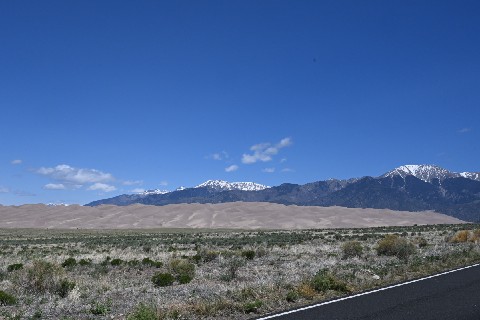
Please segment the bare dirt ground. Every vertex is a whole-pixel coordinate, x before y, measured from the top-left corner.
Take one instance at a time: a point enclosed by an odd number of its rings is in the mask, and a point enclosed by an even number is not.
[[[404,226],[432,224],[449,224],[464,223],[460,219],[433,212],[413,212],[395,211],[384,209],[366,209],[337,207],[291,206],[269,203],[253,203],[235,202],[218,204],[184,204],[161,206],[132,205],[123,207],[110,205],[95,207],[85,207],[76,205],[66,206],[48,206],[39,204],[16,206],[0,206],[0,228],[38,228],[61,229],[144,229],[167,228],[200,228],[231,229],[301,229],[324,228],[348,228],[390,226]]]

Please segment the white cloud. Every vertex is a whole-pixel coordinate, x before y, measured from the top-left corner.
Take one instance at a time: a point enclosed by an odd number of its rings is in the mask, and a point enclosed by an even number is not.
[[[62,190],[66,189],[65,185],[64,185],[60,183],[61,184],[48,183],[50,184],[46,184],[43,188],[49,190]]]
[[[139,185],[143,184],[143,181],[141,180],[125,180],[127,181],[123,181],[122,184],[125,185],[129,186],[132,185]]]
[[[36,171],[37,173],[48,177],[54,180],[65,184],[74,185],[82,185],[86,183],[95,183],[113,181],[114,177],[109,173],[105,173],[101,171],[95,169],[91,169],[75,168],[65,164],[54,167],[42,167]]]
[[[285,168],[280,171],[282,172],[294,172],[294,170],[290,168]]]
[[[466,133],[471,131],[471,128],[463,128],[459,130],[458,129],[458,133]]]
[[[252,164],[258,162],[258,161],[265,162],[271,161],[273,156],[279,153],[280,149],[291,145],[292,143],[291,138],[284,138],[278,143],[274,145],[270,143],[262,143],[254,145],[249,149],[254,152],[251,154],[243,154],[242,159],[242,163],[247,164]]]
[[[10,191],[7,187],[1,186],[0,187],[0,193],[9,193]]]
[[[266,168],[262,169],[262,172],[269,173],[273,173],[275,172],[275,168],[271,167],[272,168]]]
[[[278,145],[276,146],[279,148],[281,148],[289,146],[292,144],[292,139],[288,137],[283,139],[282,139]]]
[[[283,163],[287,161],[287,159],[286,158],[282,158],[280,161],[280,163]]]
[[[134,188],[136,189],[132,189],[131,192],[134,193],[142,193],[146,190],[142,188]]]
[[[11,163],[13,165],[17,165],[22,164],[23,161],[19,159],[14,159],[16,160],[12,160]]]
[[[114,186],[103,183],[100,183],[98,182],[94,184],[87,188],[87,190],[100,190],[104,192],[111,192],[116,190],[116,187]]]
[[[239,168],[239,166],[237,165],[232,165],[225,168],[226,173],[227,172],[233,172],[238,170]]]
[[[214,153],[206,157],[206,158],[211,159],[218,161],[225,160],[229,158],[229,154],[225,151],[221,151],[223,152]]]

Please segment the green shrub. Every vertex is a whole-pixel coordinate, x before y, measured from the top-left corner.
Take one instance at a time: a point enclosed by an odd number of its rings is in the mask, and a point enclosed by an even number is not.
[[[180,284],[185,284],[189,283],[193,280],[193,276],[192,278],[191,276],[186,274],[182,274],[177,277],[177,281],[178,280]]]
[[[312,285],[314,289],[318,292],[324,292],[328,290],[333,290],[341,292],[350,292],[346,284],[335,277],[326,269],[320,269],[316,274],[312,280]]]
[[[77,261],[75,258],[71,257],[68,258],[61,264],[63,268],[68,267],[72,267],[76,266],[78,262]]]
[[[62,263],[62,267],[67,268],[72,268],[76,266],[77,262],[75,258],[71,257],[67,259]]]
[[[218,256],[218,252],[210,250],[203,249],[199,249],[201,250],[198,250],[196,255],[192,256],[191,258],[194,262],[198,264],[202,262],[206,263],[209,262],[214,261]]]
[[[111,310],[111,304],[108,300],[106,303],[99,302],[95,302],[90,309],[90,312],[94,315],[102,315],[104,316],[108,314]]]
[[[405,239],[401,238],[396,235],[389,234],[382,239],[378,241],[376,250],[378,255],[395,256],[403,260],[407,260],[409,256],[415,253],[415,247],[412,243]]]
[[[292,302],[292,303],[297,301],[299,297],[299,295],[297,291],[295,290],[291,290],[287,293],[286,297],[286,301],[288,302]]]
[[[226,268],[227,273],[222,276],[222,280],[227,281],[231,281],[237,277],[237,275],[239,268],[245,265],[245,261],[243,258],[237,257],[233,256],[235,257],[230,258],[226,263]]]
[[[9,305],[13,305],[16,304],[17,300],[14,296],[5,292],[1,290],[0,291],[0,305],[5,305],[5,306]]]
[[[253,260],[255,256],[255,251],[253,250],[245,250],[241,252],[241,254],[245,259],[249,260]]]
[[[148,266],[159,268],[161,268],[163,265],[163,263],[159,261],[154,261],[147,257],[142,260],[142,264]]]
[[[154,283],[155,286],[163,287],[167,286],[171,286],[174,282],[175,281],[175,277],[172,274],[168,273],[157,273],[152,277],[151,281]]]
[[[127,320],[156,320],[158,319],[157,312],[155,307],[146,305],[142,303],[135,308],[135,309],[132,314],[130,314],[127,318]]]
[[[243,307],[244,312],[247,313],[257,312],[259,308],[263,305],[263,303],[262,301],[257,299],[256,301],[250,302],[245,303]]]
[[[195,264],[191,263],[186,260],[176,259],[172,260],[171,259],[169,266],[170,266],[170,270],[176,275],[177,280],[181,283],[187,283],[191,281],[194,277],[195,275]]]
[[[111,259],[110,264],[113,266],[118,266],[122,264],[123,262],[124,261],[118,258],[116,258],[112,260]]]
[[[73,290],[76,284],[76,283],[67,279],[62,279],[64,280],[61,280],[56,291],[56,292],[60,297],[64,298],[68,296],[69,292]]]
[[[82,258],[78,263],[79,265],[84,266],[91,265],[91,263],[92,263],[90,259],[86,260],[88,259],[84,259]]]
[[[417,240],[419,248],[423,248],[427,246],[428,244],[428,243],[426,239],[422,237],[418,237]]]
[[[23,268],[23,264],[19,263],[15,263],[17,264],[12,264],[8,266],[7,267],[7,271],[10,272],[17,270],[19,270]]]
[[[25,268],[25,271],[23,275],[20,280],[25,288],[29,290],[41,293],[48,292],[54,293],[57,290],[60,283],[63,278],[64,271],[59,265],[48,262],[41,260],[33,261],[32,265]]]
[[[209,250],[207,251],[206,251],[202,254],[202,258],[204,262],[210,262],[215,260],[218,256],[218,252],[213,251]]]
[[[360,242],[356,241],[348,241],[343,244],[342,249],[344,259],[345,258],[355,257],[356,256],[360,257],[361,256],[363,252],[363,248]]]
[[[140,261],[136,259],[131,260],[127,261],[127,265],[130,266],[136,266],[140,264]]]
[[[195,262],[193,263],[200,264],[202,261],[202,257],[201,255],[197,253],[197,254],[191,257],[191,260]]]

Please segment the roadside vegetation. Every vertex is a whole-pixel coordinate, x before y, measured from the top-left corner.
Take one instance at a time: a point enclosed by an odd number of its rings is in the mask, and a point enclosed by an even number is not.
[[[173,230],[114,231],[0,230],[0,319],[117,319],[140,320],[171,319],[248,319],[263,314],[374,288],[474,263],[480,262],[480,225],[448,225],[346,229],[285,231],[213,231]]]

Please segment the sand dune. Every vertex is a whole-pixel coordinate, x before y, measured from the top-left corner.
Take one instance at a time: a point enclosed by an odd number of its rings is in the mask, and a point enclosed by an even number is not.
[[[107,205],[96,207],[86,207],[75,205],[65,207],[61,206],[30,205],[14,206],[0,206],[0,228],[30,228],[81,229],[125,229],[168,228],[222,228],[245,229],[288,229],[321,228],[365,227],[376,226],[398,226],[418,224],[441,224],[462,223],[463,221],[445,215],[432,212],[407,212],[382,209],[365,209],[334,207],[320,207],[288,206],[270,203],[252,203],[236,202],[217,204],[180,204],[161,206],[132,205],[123,207],[119,206]]]

